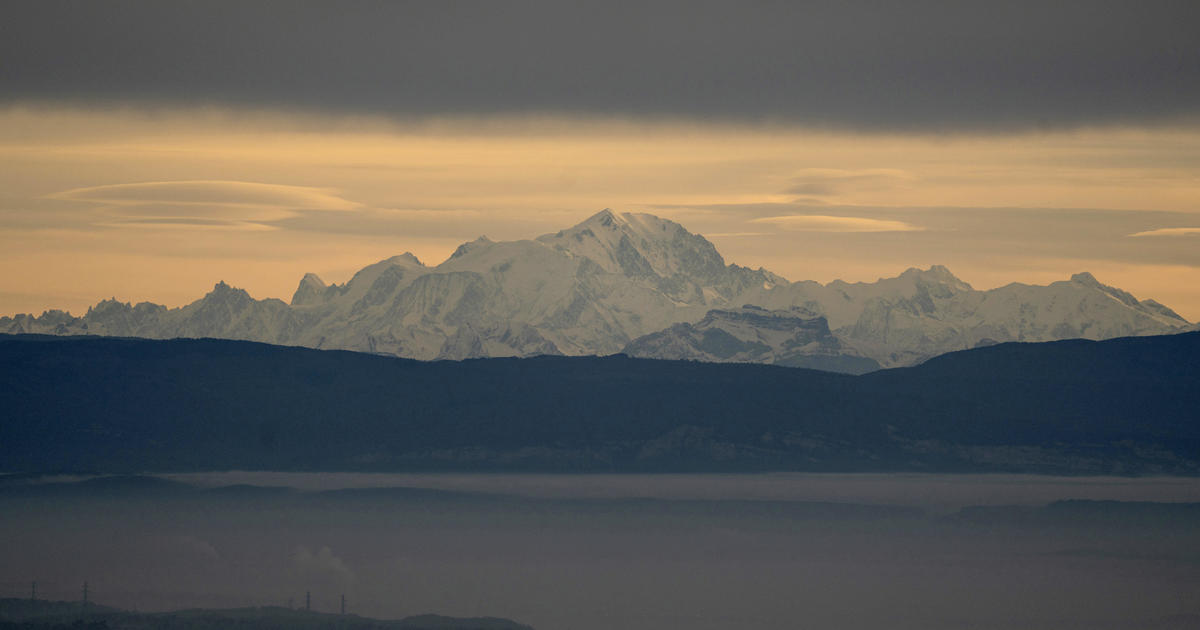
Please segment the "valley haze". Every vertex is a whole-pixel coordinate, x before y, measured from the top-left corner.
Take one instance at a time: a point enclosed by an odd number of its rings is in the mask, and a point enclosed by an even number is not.
[[[394,619],[435,611],[456,617],[501,616],[543,630],[779,629],[797,623],[833,630],[936,630],[974,627],[992,630],[1186,630],[1200,620],[1195,591],[1200,581],[1200,487],[1196,478],[1099,478],[990,475],[316,475],[234,472],[164,477],[0,478],[0,585],[9,599],[0,600],[0,617],[29,600],[29,580],[38,579],[39,598],[62,600],[71,620],[79,618],[79,587],[87,579],[96,603],[141,611],[177,628],[198,618],[225,621],[231,609],[272,606],[260,614],[333,624],[344,592],[352,616]],[[310,592],[314,614],[278,609],[302,605]],[[159,611],[208,608],[172,616]]]

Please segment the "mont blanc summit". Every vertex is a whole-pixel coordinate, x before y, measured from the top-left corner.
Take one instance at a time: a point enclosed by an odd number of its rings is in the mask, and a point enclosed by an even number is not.
[[[570,228],[528,240],[497,242],[484,237],[462,244],[444,263],[429,267],[408,252],[364,267],[343,284],[327,284],[314,273],[303,276],[289,303],[276,299],[258,300],[222,281],[198,301],[175,310],[148,303],[100,302],[80,318],[61,311],[0,318],[0,332],[111,335],[157,338],[210,337],[371,352],[427,360],[550,354],[601,355],[623,352],[650,358],[776,363],[852,372],[913,364],[943,353],[1006,341],[1046,341],[1070,338],[1093,339],[1182,332],[1192,325],[1167,307],[1103,284],[1087,272],[1044,286],[1013,284],[985,291],[976,290],[941,266],[903,271],[899,276],[868,283],[789,281],[766,270],[728,264],[710,241],[677,223],[648,214],[616,213],[606,209]]]

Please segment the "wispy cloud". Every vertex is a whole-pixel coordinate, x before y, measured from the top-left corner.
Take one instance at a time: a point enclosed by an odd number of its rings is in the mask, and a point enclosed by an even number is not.
[[[327,189],[255,182],[210,180],[162,181],[115,184],[73,189],[53,194],[50,198],[99,202],[122,205],[136,205],[156,203],[204,205],[272,206],[297,209],[352,210],[360,205],[335,195]]]
[[[904,171],[895,169],[874,169],[854,170],[813,168],[806,169],[793,178],[792,184],[784,193],[814,197],[820,197],[862,190],[869,190],[873,191],[891,189],[913,179],[912,175]]]
[[[328,189],[244,181],[196,180],[192,181],[161,181],[115,184],[72,189],[52,194],[47,198],[99,204],[95,210],[105,218],[96,225],[139,227],[167,227],[179,229],[271,229],[262,223],[295,216],[299,211],[347,211],[359,208],[359,204],[338,196]]]
[[[94,224],[99,227],[123,229],[127,228],[157,230],[168,229],[191,230],[226,230],[249,231],[273,231],[281,229],[273,225],[249,221],[235,221],[216,219],[208,219],[187,217],[179,218],[151,218],[121,219]]]
[[[1154,297],[1194,319],[1200,316],[1200,250],[1196,236],[1130,238],[1134,233],[1179,234],[1178,227],[1197,226],[1195,167],[1200,128],[1090,129],[1076,132],[962,137],[821,132],[786,127],[684,126],[680,123],[562,124],[531,120],[518,127],[480,116],[480,122],[425,125],[241,110],[164,109],[151,115],[131,109],[53,109],[0,106],[0,262],[0,313],[57,308],[83,309],[108,295],[179,305],[193,300],[222,276],[259,296],[288,297],[305,271],[340,283],[364,265],[407,250],[432,263],[444,260],[460,243],[484,234],[497,241],[530,238],[570,226],[604,207],[661,214],[714,239],[726,260],[799,279],[875,280],[908,267],[942,263],[975,285],[992,286],[1013,281],[1044,283],[1085,268],[1098,273],[1094,260],[1140,271],[1110,282],[1140,296]],[[825,187],[826,196],[782,194],[789,186]],[[367,163],[381,168],[339,168]]]
[[[1184,236],[1200,234],[1200,227],[1179,227],[1175,228],[1164,228],[1138,232],[1128,235],[1134,237],[1161,236]]]
[[[712,233],[705,233],[704,236],[709,237],[745,237],[766,236],[771,233],[766,232],[716,232]]]
[[[793,231],[861,233],[876,232],[898,232],[921,231],[925,228],[900,221],[857,217],[814,215],[785,215],[783,216],[762,217],[749,221],[753,223],[774,225],[780,228]]]

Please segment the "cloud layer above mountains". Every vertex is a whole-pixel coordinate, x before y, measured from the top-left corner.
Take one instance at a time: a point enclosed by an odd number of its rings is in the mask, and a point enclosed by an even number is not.
[[[495,239],[529,238],[571,225],[603,208],[657,213],[711,237],[729,261],[771,269],[790,278],[873,280],[916,265],[944,264],[981,289],[1014,281],[1045,283],[1087,269],[1142,296],[1154,296],[1196,320],[1200,314],[1200,50],[1193,42],[1200,4],[1179,2],[737,3],[513,3],[252,1],[92,3],[46,0],[7,3],[0,13],[0,285],[0,313],[85,307],[106,296],[179,305],[223,278],[260,296],[287,296],[308,270],[338,282],[363,265],[409,250],[433,264],[481,233]]]
[[[0,30],[0,92],[5,100],[62,99],[254,106],[396,116],[520,114],[606,115],[736,121],[775,121],[862,130],[997,130],[1136,123],[1194,117],[1200,104],[1200,49],[1193,45],[1200,7],[1187,2],[863,2],[757,3],[677,2],[520,2],[490,3],[353,1],[349,3],[245,1],[96,3],[43,0],[6,4]]]
[[[655,213],[711,238],[729,262],[772,270],[791,279],[872,281],[914,266],[945,264],[976,287],[989,288],[1015,281],[1044,284],[1086,269],[1140,296],[1157,298],[1191,319],[1200,318],[1200,234],[1200,131],[1186,127],[1157,130],[1120,129],[1003,135],[905,136],[819,132],[805,129],[587,121],[466,121],[399,125],[385,120],[302,116],[240,110],[134,110],[8,108],[0,114],[0,313],[66,308],[80,311],[104,297],[182,305],[222,278],[260,297],[288,297],[306,271],[336,283],[370,263],[409,250],[433,265],[481,234],[497,240],[530,238],[570,226],[602,208]]]

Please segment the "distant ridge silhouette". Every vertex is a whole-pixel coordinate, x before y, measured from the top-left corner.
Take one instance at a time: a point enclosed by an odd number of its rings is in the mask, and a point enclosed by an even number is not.
[[[250,469],[343,470],[721,471],[726,470],[891,471],[998,471],[1106,474],[1200,474],[1200,333],[1093,341],[1079,340],[1034,344],[1002,344],[944,355],[917,367],[880,371],[856,377],[797,368],[607,357],[550,357],[423,362],[363,354],[210,339],[161,341],[91,337],[0,336],[0,410],[0,459],[9,471],[35,472],[77,470],[111,472]]]

